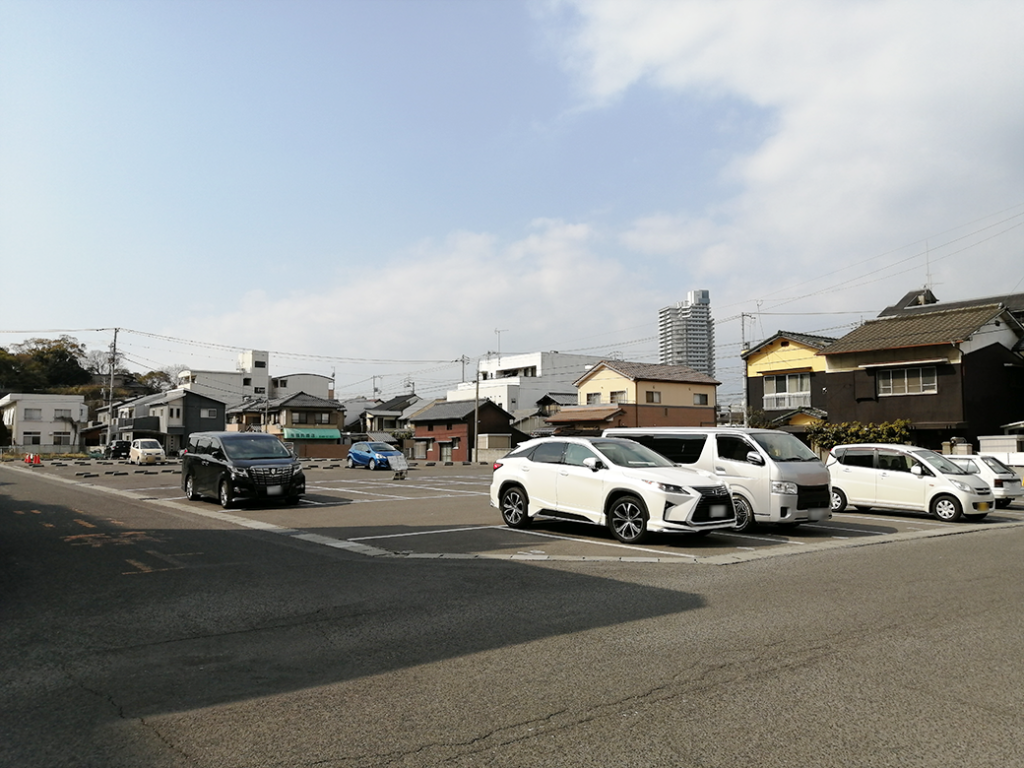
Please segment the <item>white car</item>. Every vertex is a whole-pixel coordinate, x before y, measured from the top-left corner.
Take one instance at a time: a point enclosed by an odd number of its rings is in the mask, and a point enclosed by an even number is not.
[[[833,447],[826,463],[831,479],[832,513],[839,514],[849,504],[861,510],[876,508],[924,512],[951,523],[963,517],[973,521],[981,520],[995,506],[992,490],[984,480],[965,471],[942,455],[927,449],[899,444],[850,444]]]
[[[675,466],[671,461],[632,440],[600,437],[554,437],[528,440],[493,465],[489,504],[499,509],[506,524],[513,528],[527,528],[537,515],[605,525],[620,542],[638,544],[654,532],[701,532],[734,528],[736,519],[729,487],[709,474]]]
[[[997,508],[1007,508],[1013,500],[1021,498],[1024,494],[1021,477],[1012,469],[994,457],[985,455],[952,455],[946,457],[966,471],[977,475],[987,482],[993,491],[994,501]]]
[[[132,441],[129,451],[128,461],[132,464],[148,464],[163,463],[166,458],[165,451],[159,442],[154,439],[137,439]]]

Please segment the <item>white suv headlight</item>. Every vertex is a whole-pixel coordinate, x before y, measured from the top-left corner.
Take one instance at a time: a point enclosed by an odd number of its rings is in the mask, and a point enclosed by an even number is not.
[[[797,483],[780,481],[773,481],[771,485],[771,493],[782,494],[796,495],[798,491]]]
[[[647,479],[644,479],[643,482],[653,486],[663,492],[681,495],[690,495],[683,487],[675,485]]]

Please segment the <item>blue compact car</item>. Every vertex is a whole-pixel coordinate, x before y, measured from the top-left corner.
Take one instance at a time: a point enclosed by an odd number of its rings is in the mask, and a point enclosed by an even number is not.
[[[379,442],[357,442],[350,449],[346,465],[351,468],[364,466],[372,471],[379,468],[387,469],[391,468],[391,460],[395,457],[404,457],[403,453],[387,443]]]

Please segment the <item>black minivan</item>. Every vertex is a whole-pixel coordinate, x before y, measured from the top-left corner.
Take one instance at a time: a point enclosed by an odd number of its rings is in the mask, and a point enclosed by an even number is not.
[[[301,495],[305,493],[305,478],[300,462],[276,436],[270,434],[254,432],[198,432],[190,435],[182,459],[182,487],[188,499],[196,500],[205,495],[215,496],[226,510],[232,506],[236,498],[259,499],[280,499],[289,504],[297,504]]]

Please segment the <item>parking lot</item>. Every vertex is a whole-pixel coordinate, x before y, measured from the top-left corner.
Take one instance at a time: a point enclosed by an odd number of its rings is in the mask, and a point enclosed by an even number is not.
[[[602,527],[552,520],[538,520],[529,530],[513,530],[503,525],[499,513],[488,505],[489,464],[413,465],[403,480],[392,472],[345,468],[340,461],[306,460],[307,494],[297,507],[247,503],[225,511],[213,500],[187,501],[180,487],[180,465],[175,461],[140,468],[121,461],[87,460],[47,461],[35,466],[9,462],[5,467],[146,502],[242,526],[374,557],[441,558],[496,558],[539,561],[568,560],[725,564],[758,558],[798,554],[807,550],[877,544],[901,539],[959,534],[981,529],[1024,524],[1024,504],[1017,502],[1006,510],[993,510],[982,523],[946,523],[920,514],[845,511],[828,521],[791,527],[763,525],[746,532],[714,532],[705,536],[663,535],[640,547],[620,544]]]

